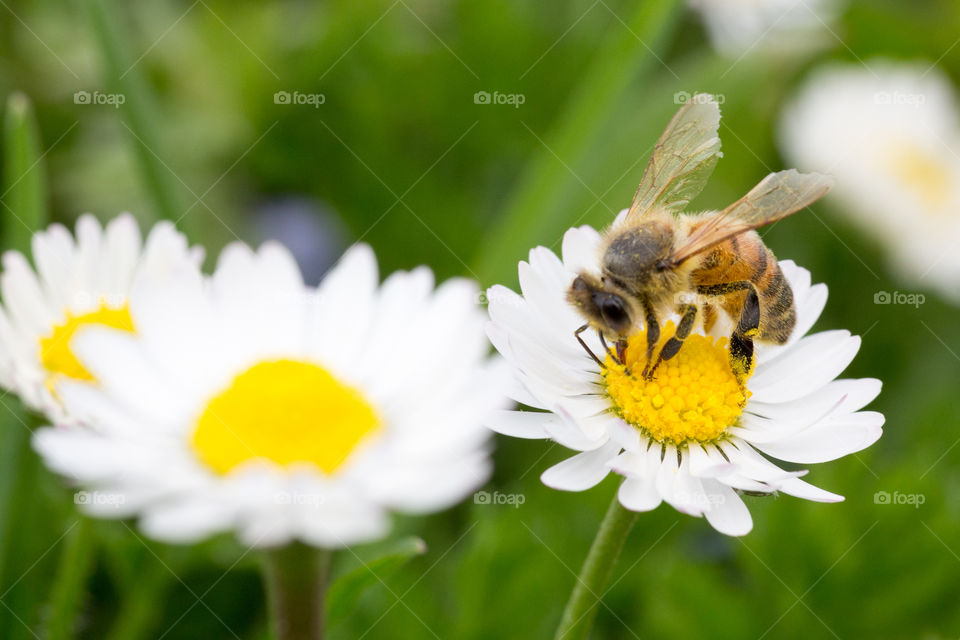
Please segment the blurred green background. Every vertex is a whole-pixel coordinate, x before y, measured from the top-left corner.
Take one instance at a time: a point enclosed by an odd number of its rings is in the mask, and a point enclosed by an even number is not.
[[[69,223],[86,210],[106,219],[129,209],[145,224],[169,216],[213,257],[225,243],[278,237],[292,245],[309,279],[315,282],[346,246],[359,239],[374,245],[384,273],[427,263],[443,278],[460,275],[515,285],[516,263],[537,243],[558,250],[563,231],[574,224],[604,225],[628,203],[656,137],[676,107],[674,92],[722,93],[724,158],[697,206],[728,204],[782,162],[772,135],[781,103],[809,69],[828,60],[862,61],[876,56],[933,61],[955,81],[960,79],[960,6],[954,1],[861,0],[847,4],[821,49],[801,55],[748,55],[737,61],[713,53],[697,15],[675,0],[559,0],[548,3],[496,0],[370,0],[362,2],[94,1],[4,0],[0,5],[0,95],[21,91],[35,104],[42,163],[30,168],[29,184],[45,172],[51,218]],[[876,291],[897,289],[880,247],[867,242],[827,202],[768,231],[764,238],[780,258],[793,258],[830,287],[830,300],[817,328],[847,328],[864,336],[863,348],[845,375],[882,378],[885,390],[871,408],[887,415],[886,435],[868,451],[814,468],[808,480],[848,497],[839,505],[813,504],[790,498],[747,498],[756,526],[744,539],[729,539],[665,506],[640,517],[599,613],[595,638],[954,638],[960,635],[960,446],[960,327],[955,309],[929,294],[923,307],[872,304]],[[81,520],[69,489],[41,467],[26,443],[24,424],[38,423],[6,395],[0,441],[0,638],[267,638],[258,558],[226,536],[192,549],[148,543],[129,522]],[[495,474],[486,490],[525,496],[522,506],[466,504],[432,517],[398,519],[395,536],[420,535],[428,552],[387,571],[330,619],[333,638],[549,638],[616,483],[612,477],[589,493],[565,494],[543,488],[537,476],[567,454],[559,445],[497,437]],[[334,571],[344,574],[380,552],[376,546],[338,553]],[[924,494],[922,506],[874,504],[877,491]],[[474,103],[479,91],[523,95],[522,106]],[[75,93],[124,94],[124,105],[84,104]],[[276,92],[322,97],[323,104],[283,104]],[[63,610],[79,612],[74,627],[57,628]],[[5,244],[18,232],[4,207]]]

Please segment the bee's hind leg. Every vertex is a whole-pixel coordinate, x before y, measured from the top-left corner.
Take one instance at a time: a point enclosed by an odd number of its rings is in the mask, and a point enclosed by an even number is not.
[[[745,290],[747,294],[736,326],[730,338],[730,345],[729,349],[731,370],[741,384],[752,371],[755,363],[753,339],[759,334],[760,312],[759,298],[756,288],[751,281],[740,281],[716,285],[705,285],[697,288],[699,293],[709,295],[723,295]]]
[[[737,326],[730,339],[730,346],[729,350],[732,370],[739,382],[743,382],[752,371],[755,363],[753,339],[759,333],[760,311],[758,295],[755,287],[750,286]]]
[[[648,379],[653,378],[656,369],[662,361],[668,360],[676,355],[679,351],[684,341],[689,335],[694,325],[696,319],[697,309],[696,305],[692,304],[687,304],[680,307],[678,311],[682,314],[675,333],[671,338],[669,338],[660,351],[656,360],[651,367],[648,362],[648,368],[644,370],[644,377]]]

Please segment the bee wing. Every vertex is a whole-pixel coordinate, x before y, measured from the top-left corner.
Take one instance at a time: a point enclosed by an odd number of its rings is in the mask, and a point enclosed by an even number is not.
[[[701,192],[722,153],[718,130],[720,118],[719,104],[708,94],[697,94],[678,110],[669,123],[655,146],[628,213],[628,217],[642,215],[653,208],[665,208],[680,212],[696,195]]]
[[[806,207],[826,194],[834,182],[832,177],[816,173],[803,174],[793,169],[769,174],[741,199],[709,218],[692,232],[683,245],[677,248],[671,258],[672,263],[677,264],[720,243],[726,239],[784,218]]]

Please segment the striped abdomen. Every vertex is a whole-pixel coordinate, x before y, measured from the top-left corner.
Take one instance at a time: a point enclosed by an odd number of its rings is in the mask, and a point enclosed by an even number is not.
[[[793,293],[774,256],[754,230],[728,239],[702,255],[699,259],[700,263],[691,273],[692,286],[725,284],[743,281],[750,281],[757,290],[760,309],[758,340],[780,344],[786,342],[792,332],[796,322]],[[747,295],[746,290],[724,295],[718,304],[736,322],[739,317]],[[705,324],[712,324],[711,314],[716,311],[705,310]]]

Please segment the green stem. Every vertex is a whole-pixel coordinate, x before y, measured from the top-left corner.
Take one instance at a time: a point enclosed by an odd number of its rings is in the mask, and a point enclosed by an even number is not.
[[[331,554],[328,550],[318,549],[299,543],[292,543],[283,547],[271,550],[265,554],[264,576],[276,640],[323,640],[325,627],[324,604]]]
[[[139,579],[125,587],[125,594],[106,640],[144,640],[150,637],[162,612],[157,605],[158,601],[162,603],[176,578],[166,564],[155,561],[140,571]]]
[[[613,500],[601,524],[564,611],[555,635],[555,640],[580,640],[587,637],[598,610],[596,606],[603,596],[625,541],[639,514],[622,508],[616,495]]]
[[[51,594],[50,613],[46,638],[50,640],[64,640],[74,637],[77,615],[81,605],[85,586],[94,562],[96,543],[92,522],[86,518],[81,518],[79,522],[69,534],[62,554]]]

